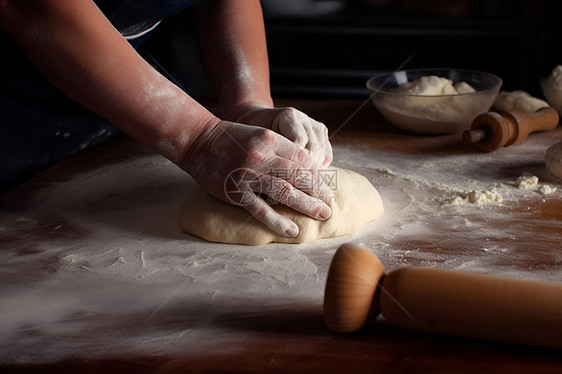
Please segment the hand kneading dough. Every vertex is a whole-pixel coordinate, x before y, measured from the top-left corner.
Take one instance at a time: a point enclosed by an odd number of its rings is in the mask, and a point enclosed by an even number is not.
[[[326,201],[333,211],[330,218],[324,221],[315,220],[280,204],[273,206],[276,211],[294,221],[300,229],[299,235],[293,238],[289,238],[278,235],[254,218],[243,208],[230,205],[215,198],[201,190],[188,197],[181,207],[180,218],[180,224],[183,231],[213,242],[254,245],[264,245],[271,242],[292,243],[306,243],[321,239],[342,236],[355,232],[367,223],[380,217],[383,212],[383,207],[381,199],[377,191],[366,178],[352,171],[337,168],[333,168],[337,173],[337,186],[333,190],[333,197]]]

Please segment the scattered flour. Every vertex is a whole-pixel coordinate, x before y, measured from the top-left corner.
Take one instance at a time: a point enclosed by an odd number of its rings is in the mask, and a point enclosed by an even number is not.
[[[317,310],[321,307],[327,270],[335,249],[344,242],[358,241],[373,251],[389,271],[404,265],[436,267],[558,282],[562,279],[562,253],[535,239],[518,225],[505,225],[506,215],[516,206],[517,221],[544,226],[554,241],[562,242],[561,224],[536,215],[535,205],[562,198],[557,184],[538,184],[532,189],[519,189],[515,182],[526,170],[544,181],[547,175],[542,162],[547,140],[539,134],[523,143],[488,154],[460,153],[449,154],[372,151],[349,146],[334,145],[335,166],[351,169],[367,177],[380,193],[385,207],[385,214],[352,236],[299,245],[275,244],[259,247],[210,243],[181,233],[177,224],[178,210],[185,196],[196,188],[196,184],[174,165],[157,155],[145,154],[116,157],[113,163],[94,169],[86,169],[66,179],[42,186],[20,211],[0,213],[0,240],[11,244],[0,252],[0,363],[52,362],[56,360],[151,354],[158,355],[195,353],[211,349],[228,354],[244,348],[251,322],[258,318],[272,319],[296,308]],[[539,262],[533,253],[544,253],[551,262]],[[533,252],[517,249],[532,246]],[[459,243],[469,243],[459,250]]]
[[[552,187],[548,185],[544,185],[540,187],[539,190],[543,195],[548,195],[553,193],[556,192],[557,188],[556,187]]]
[[[474,191],[474,190],[467,193],[466,196],[458,196],[454,198],[451,203],[456,205],[471,204],[475,204],[479,205],[487,203],[501,203],[503,200],[502,196],[495,190],[489,191],[486,190],[482,191]]]
[[[539,184],[539,178],[536,176],[529,173],[524,173],[517,178],[514,184],[518,188],[522,190],[530,190],[538,192],[544,195],[549,195],[557,191],[557,187],[554,187],[547,184]]]
[[[515,182],[515,184],[519,189],[532,190],[536,189],[538,187],[538,183],[539,181],[538,177],[531,174],[525,173],[517,178]]]

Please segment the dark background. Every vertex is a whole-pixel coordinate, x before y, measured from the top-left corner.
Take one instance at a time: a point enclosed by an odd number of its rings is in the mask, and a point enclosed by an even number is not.
[[[481,70],[499,75],[504,81],[503,90],[523,89],[538,97],[542,97],[538,81],[548,75],[555,66],[562,63],[560,43],[560,20],[562,7],[560,1],[520,0],[437,0],[419,1],[397,0],[357,0],[353,1],[315,0],[263,0],[270,63],[273,97],[326,98],[352,99],[368,97],[364,85],[368,78],[380,72],[411,68],[438,67]],[[171,41],[177,57],[164,60],[173,73],[194,96],[207,96],[211,93],[198,64],[193,39],[186,31],[189,27],[189,12],[171,18],[163,28]],[[165,44],[157,37],[145,49],[150,50],[156,43],[161,50]]]

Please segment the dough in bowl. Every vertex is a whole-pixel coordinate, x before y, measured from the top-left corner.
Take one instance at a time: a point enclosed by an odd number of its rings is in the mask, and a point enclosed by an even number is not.
[[[332,211],[331,217],[324,221],[315,220],[288,207],[280,204],[274,205],[274,209],[297,224],[300,230],[298,236],[291,238],[279,236],[253,217],[243,208],[231,205],[219,200],[202,190],[197,191],[186,199],[181,208],[180,217],[180,226],[184,232],[197,236],[212,242],[253,245],[264,245],[272,242],[289,243],[305,243],[327,238],[343,236],[357,231],[369,222],[379,218],[383,212],[383,204],[378,192],[365,177],[352,171],[338,168],[332,168],[332,188],[333,196],[326,201]]]

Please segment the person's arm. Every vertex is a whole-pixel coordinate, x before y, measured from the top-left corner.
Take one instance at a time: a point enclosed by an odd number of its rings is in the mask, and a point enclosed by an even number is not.
[[[91,0],[0,0],[0,27],[12,37],[35,65],[54,85],[71,98],[105,118],[141,142],[157,151],[189,173],[201,185],[214,195],[228,202],[224,186],[229,174],[236,168],[246,168],[266,181],[271,168],[315,169],[310,159],[302,155],[294,145],[275,133],[268,134],[260,129],[218,119],[181,90],[158,73],[144,61],[111,24]],[[331,210],[320,201],[310,200],[294,202],[294,197],[302,196],[304,192],[294,187],[291,180],[280,180],[267,192],[279,197],[279,201],[315,218],[326,218]],[[259,197],[244,208],[277,233],[287,236],[296,236],[299,230],[294,223],[276,213]],[[318,197],[322,195],[320,187],[318,182],[305,193]],[[264,137],[270,140],[268,145],[261,141]]]
[[[212,84],[215,88],[225,119],[233,119],[239,116],[241,107],[248,104],[260,104],[267,107],[273,107],[273,101],[270,94],[269,67],[262,12],[259,0],[244,0],[240,1],[222,0],[203,0],[196,5],[195,21],[202,58]]]
[[[299,146],[307,150],[320,166],[325,167],[332,162],[332,152],[327,129],[323,124],[312,119],[303,113],[293,108],[274,108],[270,91],[269,66],[263,17],[259,0],[203,0],[197,6],[195,21],[203,63],[218,96],[225,119],[269,128],[283,135]]]
[[[91,0],[3,0],[0,4],[0,24],[5,31],[12,36],[24,52],[36,66],[54,85],[71,98],[100,115],[137,139],[176,163],[180,162],[185,151],[204,127],[210,122],[219,122],[213,115],[153,69],[136,52],[111,24]]]

